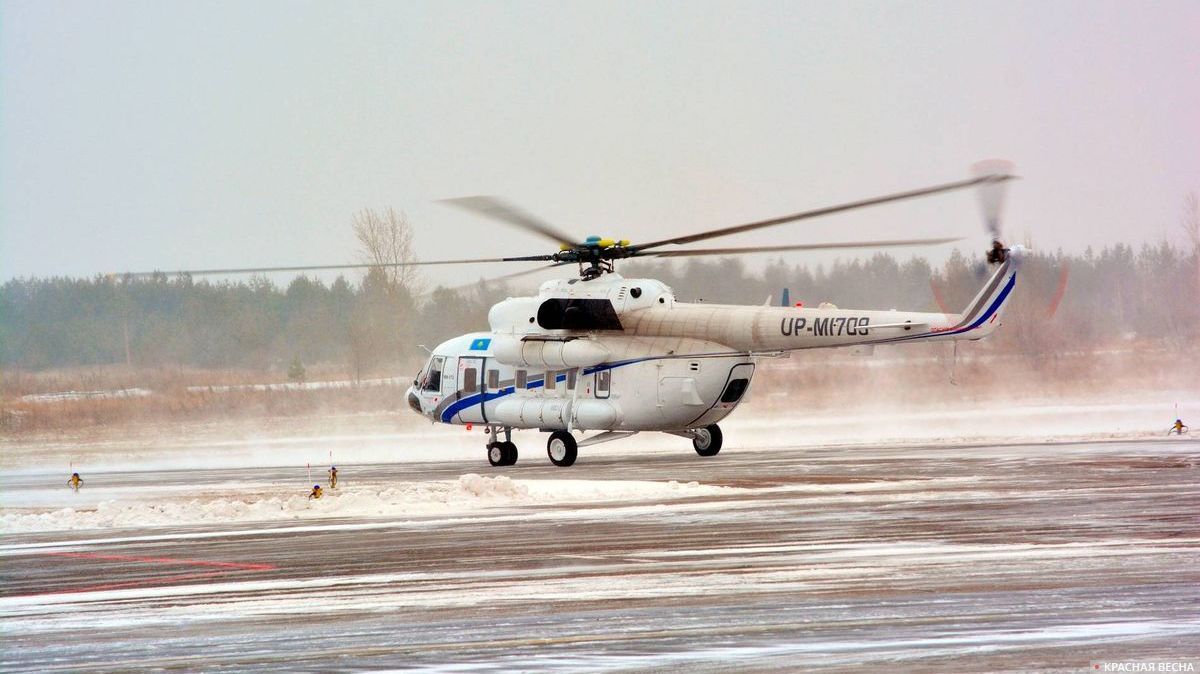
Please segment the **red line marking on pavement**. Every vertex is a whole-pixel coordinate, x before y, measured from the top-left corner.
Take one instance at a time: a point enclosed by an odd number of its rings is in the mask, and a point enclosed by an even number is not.
[[[181,574],[134,581],[121,582],[87,586],[47,592],[34,593],[20,596],[27,597],[71,594],[124,589],[143,586],[165,586],[169,583],[206,578],[223,575],[226,571],[211,571],[201,573]]]
[[[135,562],[150,564],[175,564],[191,566],[205,566],[246,570],[274,570],[278,567],[268,564],[245,563],[158,557],[147,557],[94,553],[52,552],[46,555],[86,559]]]
[[[150,586],[164,586],[168,584],[216,577],[240,571],[270,571],[278,569],[275,565],[260,563],[246,563],[158,557],[150,557],[93,553],[52,552],[43,554],[49,556],[106,561],[129,562],[141,564],[170,565],[215,568],[220,570],[176,574],[145,579],[107,583],[20,595],[26,597],[82,593]]]

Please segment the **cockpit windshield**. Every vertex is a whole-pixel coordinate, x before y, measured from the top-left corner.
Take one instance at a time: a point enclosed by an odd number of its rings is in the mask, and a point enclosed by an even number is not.
[[[432,356],[418,377],[419,388],[425,391],[440,391],[441,385],[441,377],[445,358],[442,356]]]

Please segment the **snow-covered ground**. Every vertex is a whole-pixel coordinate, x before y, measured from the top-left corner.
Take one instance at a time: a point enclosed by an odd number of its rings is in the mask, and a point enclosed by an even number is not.
[[[727,488],[690,482],[610,479],[621,475],[581,476],[582,466],[553,472],[553,479],[465,474],[476,464],[485,473],[483,429],[407,423],[391,430],[377,415],[360,424],[357,416],[338,419],[335,431],[320,434],[320,423],[297,424],[293,434],[241,429],[224,436],[220,427],[173,435],[165,428],[148,439],[46,439],[30,442],[5,442],[2,470],[8,488],[0,490],[0,533],[106,528],[373,517],[417,517],[464,514],[481,509],[514,508],[536,505],[658,501],[714,495]],[[1175,416],[1200,420],[1200,393],[1166,392],[1159,398],[1137,400],[1095,399],[1085,402],[1035,401],[1019,404],[974,404],[912,405],[902,410],[850,410],[835,414],[790,410],[768,414],[750,405],[724,422],[727,454],[750,448],[805,453],[831,449],[870,458],[876,448],[965,447],[976,443],[1003,446],[1081,440],[1141,440],[1157,443],[1177,443],[1164,432]],[[350,465],[404,463],[418,461],[466,463],[452,480],[415,480],[394,485],[362,475],[318,501],[305,498],[314,481],[325,485],[325,469],[329,464]],[[644,433],[628,439],[581,449],[581,463],[602,456],[635,463],[653,457],[692,455],[688,440],[658,433]],[[157,484],[149,478],[132,489],[114,477],[134,472],[215,471],[240,468],[211,482]],[[513,435],[521,451],[517,469],[546,465],[543,434],[524,430]],[[78,494],[66,488],[66,476],[77,469],[86,480]]]
[[[388,415],[351,415],[267,421],[139,428],[137,434],[122,435],[119,428],[89,436],[0,439],[0,474],[17,475],[49,471],[84,472],[141,470],[206,469],[227,467],[322,466],[332,463],[385,463],[419,461],[481,461],[487,439],[483,429],[427,423],[405,410]],[[866,405],[834,411],[788,407],[786,399],[772,398],[768,404],[743,406],[722,423],[726,449],[856,447],[931,443],[943,445],[1084,441],[1118,439],[1162,440],[1176,416],[1200,429],[1200,389],[1190,391],[1166,391],[1156,395],[1091,397],[1075,400],[1029,398],[1022,401],[961,401],[938,403],[921,401],[919,393],[884,407]],[[627,455],[690,452],[688,440],[659,433],[643,433],[633,437],[580,450],[583,455]],[[528,430],[513,433],[523,463],[544,460],[546,435]]]
[[[293,496],[279,496],[289,490],[289,484],[224,483],[206,486],[201,490],[186,486],[93,489],[87,486],[78,494],[36,489],[11,493],[0,512],[0,535],[44,531],[292,521],[337,518],[396,518],[461,515],[483,511],[534,505],[578,506],[592,504],[657,502],[734,493],[741,489],[671,481],[538,479],[517,481],[506,476],[483,476],[471,473],[452,481],[424,481],[330,489],[319,499],[309,499],[290,485]],[[72,506],[53,507],[74,499]]]
[[[111,389],[84,391],[67,391],[38,394],[30,394],[21,396],[20,401],[31,403],[47,403],[64,402],[93,399],[116,399],[145,397],[153,394],[152,390],[144,388],[123,388],[121,389]]]
[[[190,393],[223,393],[249,391],[290,391],[313,390],[344,389],[363,387],[394,386],[400,387],[409,385],[410,379],[399,377],[381,378],[356,380],[343,380],[288,382],[263,384],[218,385],[210,386],[189,386],[185,389]]]

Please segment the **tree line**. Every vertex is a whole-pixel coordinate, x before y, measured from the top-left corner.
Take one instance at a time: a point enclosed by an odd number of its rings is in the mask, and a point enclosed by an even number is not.
[[[286,372],[292,363],[333,366],[353,377],[391,373],[423,357],[420,348],[466,332],[487,329],[487,310],[513,291],[504,285],[483,283],[464,289],[438,288],[423,296],[414,295],[412,277],[399,278],[377,267],[355,282],[341,276],[329,284],[300,275],[283,288],[261,277],[238,281],[212,282],[185,277],[14,278],[0,286],[0,362],[5,368],[35,371],[63,367],[128,363],[137,367],[175,365],[210,369],[237,368]],[[1200,246],[1178,247],[1166,242],[1137,249],[1122,244],[1077,254],[1035,252],[1026,256],[1003,330],[990,339],[987,347],[1037,355],[1093,347],[1122,340],[1152,340],[1180,350],[1200,343]],[[808,307],[824,302],[861,309],[961,310],[977,291],[987,271],[981,260],[956,252],[938,269],[920,257],[900,260],[888,253],[816,266],[775,261],[753,271],[739,258],[627,264],[619,270],[626,277],[656,277],[673,288],[680,300],[760,304],[769,296],[778,304],[783,287]]]

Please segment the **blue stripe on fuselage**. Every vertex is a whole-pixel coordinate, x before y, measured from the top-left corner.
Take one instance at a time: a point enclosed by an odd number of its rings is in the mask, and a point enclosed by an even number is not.
[[[442,412],[441,421],[448,424],[454,416],[473,406],[512,394],[516,390],[514,386],[483,394],[473,394],[457,401],[450,405]],[[626,365],[655,359],[655,357],[647,357],[614,362],[583,369],[583,375],[593,374],[603,370],[609,370]],[[544,386],[544,377],[527,382],[526,389],[533,389]],[[563,373],[556,376],[555,381],[560,382],[566,381],[567,375]]]

